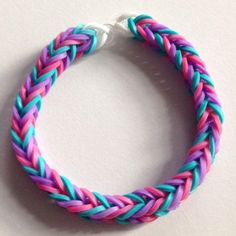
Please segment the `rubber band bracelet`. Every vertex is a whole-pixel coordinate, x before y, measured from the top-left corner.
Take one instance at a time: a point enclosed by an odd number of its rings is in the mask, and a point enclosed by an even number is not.
[[[219,143],[223,118],[221,107],[214,88],[214,84],[203,62],[192,45],[176,32],[157,22],[148,15],[124,15],[112,26],[117,29],[132,34],[134,38],[144,42],[155,49],[165,53],[170,60],[181,73],[193,97],[196,114],[196,132],[193,144],[187,153],[183,164],[174,176],[158,186],[148,186],[123,195],[104,195],[97,192],[92,192],[84,188],[78,187],[70,182],[66,177],[60,175],[46,163],[37,144],[35,133],[35,125],[41,105],[42,99],[49,91],[59,75],[73,62],[82,56],[91,53],[106,43],[112,27],[93,23],[86,25],[81,24],[74,28],[70,28],[56,37],[49,45],[44,48],[16,97],[16,101],[13,110],[11,129],[12,145],[18,160],[24,169],[39,188],[47,192],[52,199],[61,207],[65,208],[70,212],[75,213],[85,219],[110,223],[115,222],[123,224],[130,223],[135,224],[152,221],[177,208],[181,201],[185,199],[200,185],[214,160],[219,148]]]

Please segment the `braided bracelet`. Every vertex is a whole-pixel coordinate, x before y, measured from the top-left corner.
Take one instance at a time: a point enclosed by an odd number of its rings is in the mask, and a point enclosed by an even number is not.
[[[97,192],[92,192],[84,188],[78,187],[70,182],[66,177],[60,175],[46,163],[38,147],[35,135],[35,125],[41,105],[42,98],[47,94],[57,78],[70,64],[82,56],[91,53],[98,48],[102,47],[107,41],[111,26],[95,24],[80,25],[74,28],[70,28],[58,35],[49,45],[44,48],[16,97],[16,101],[13,110],[11,135],[13,148],[16,154],[17,159],[29,176],[39,188],[47,192],[52,199],[60,206],[67,209],[70,213],[75,213],[85,219],[110,223],[115,222],[123,224],[130,223],[135,224],[152,221],[177,208],[181,201],[185,199],[200,185],[214,160],[219,148],[219,143],[223,118],[221,106],[216,94],[212,80],[197,52],[190,43],[174,31],[161,24],[157,23],[153,18],[147,15],[123,15],[113,26],[133,35],[137,39],[166,54],[170,60],[182,74],[193,98],[196,115],[196,132],[193,144],[187,153],[185,161],[175,176],[157,186],[148,186],[124,195],[104,195]]]

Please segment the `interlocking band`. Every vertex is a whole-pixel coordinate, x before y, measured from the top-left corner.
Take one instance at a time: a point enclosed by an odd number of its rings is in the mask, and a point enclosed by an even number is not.
[[[157,23],[153,18],[147,15],[141,15],[128,18],[128,27],[136,39],[141,40],[165,53],[181,73],[193,97],[196,114],[196,131],[194,143],[187,153],[185,161],[174,177],[157,186],[148,186],[124,195],[105,195],[79,187],[71,183],[66,177],[59,175],[57,171],[48,166],[39,149],[35,135],[35,125],[41,105],[42,99],[48,92],[59,75],[73,62],[83,55],[93,52],[96,48],[98,39],[96,29],[88,28],[81,25],[75,28],[71,28],[60,34],[46,47],[42,50],[41,54],[31,72],[27,77],[17,96],[13,110],[11,136],[13,148],[19,161],[24,169],[39,188],[47,192],[59,206],[86,219],[98,221],[136,224],[144,222],[149,222],[177,208],[181,201],[185,199],[200,185],[214,160],[219,148],[219,142],[223,117],[221,106],[217,97],[212,80],[197,52],[190,43],[174,31],[161,24]]]

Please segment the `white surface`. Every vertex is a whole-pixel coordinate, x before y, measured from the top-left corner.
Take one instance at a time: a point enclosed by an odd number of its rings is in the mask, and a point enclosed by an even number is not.
[[[103,0],[97,1],[6,1],[0,0],[0,40],[1,44],[0,93],[0,235],[35,235],[130,235],[175,235],[230,236],[235,235],[236,227],[235,199],[236,189],[236,168],[235,127],[236,121],[235,38],[235,18],[236,4],[234,0],[216,1],[131,1],[118,0],[108,1]],[[17,164],[9,143],[9,132],[11,109],[16,91],[24,80],[24,76],[31,68],[36,56],[43,47],[60,32],[70,26],[90,22],[109,23],[116,16],[128,11],[144,12],[154,16],[157,20],[182,34],[195,45],[207,65],[215,81],[217,90],[223,104],[226,120],[224,126],[220,153],[204,183],[197,191],[174,212],[152,223],[139,226],[98,225],[85,222],[50,203],[48,197],[34,186]],[[176,70],[161,56],[148,49],[142,47],[136,42],[117,36],[109,47],[76,63],[62,75],[44,101],[37,127],[39,141],[44,155],[50,164],[77,184],[104,193],[124,193],[143,186],[158,183],[174,174],[181,163],[192,140],[194,128],[194,117],[190,99]]]

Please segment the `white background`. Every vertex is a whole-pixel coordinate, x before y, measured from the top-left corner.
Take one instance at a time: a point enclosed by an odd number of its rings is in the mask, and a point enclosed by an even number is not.
[[[0,172],[0,235],[34,235],[153,235],[172,236],[176,235],[229,236],[235,235],[236,227],[236,150],[235,137],[236,119],[235,38],[235,20],[236,4],[235,0],[215,1],[176,1],[172,0],[152,1],[115,0],[59,1],[1,1],[0,6]],[[158,21],[177,31],[193,43],[206,63],[216,84],[216,88],[223,104],[226,119],[224,126],[220,153],[204,183],[197,191],[174,212],[154,222],[140,226],[99,225],[85,222],[52,204],[45,194],[36,188],[21,169],[16,161],[9,142],[9,133],[11,110],[17,90],[23,82],[25,74],[29,72],[37,55],[44,46],[60,32],[71,26],[92,21],[108,23],[121,14],[130,11],[150,14]],[[103,193],[125,193],[140,187],[157,184],[174,174],[183,161],[186,152],[192,141],[194,130],[194,117],[191,99],[186,90],[179,74],[168,61],[158,54],[136,42],[120,36],[115,36],[110,46],[92,56],[87,57],[77,62],[59,78],[53,89],[44,100],[37,126],[37,134],[42,151],[47,161],[62,174],[68,177],[76,184]]]

